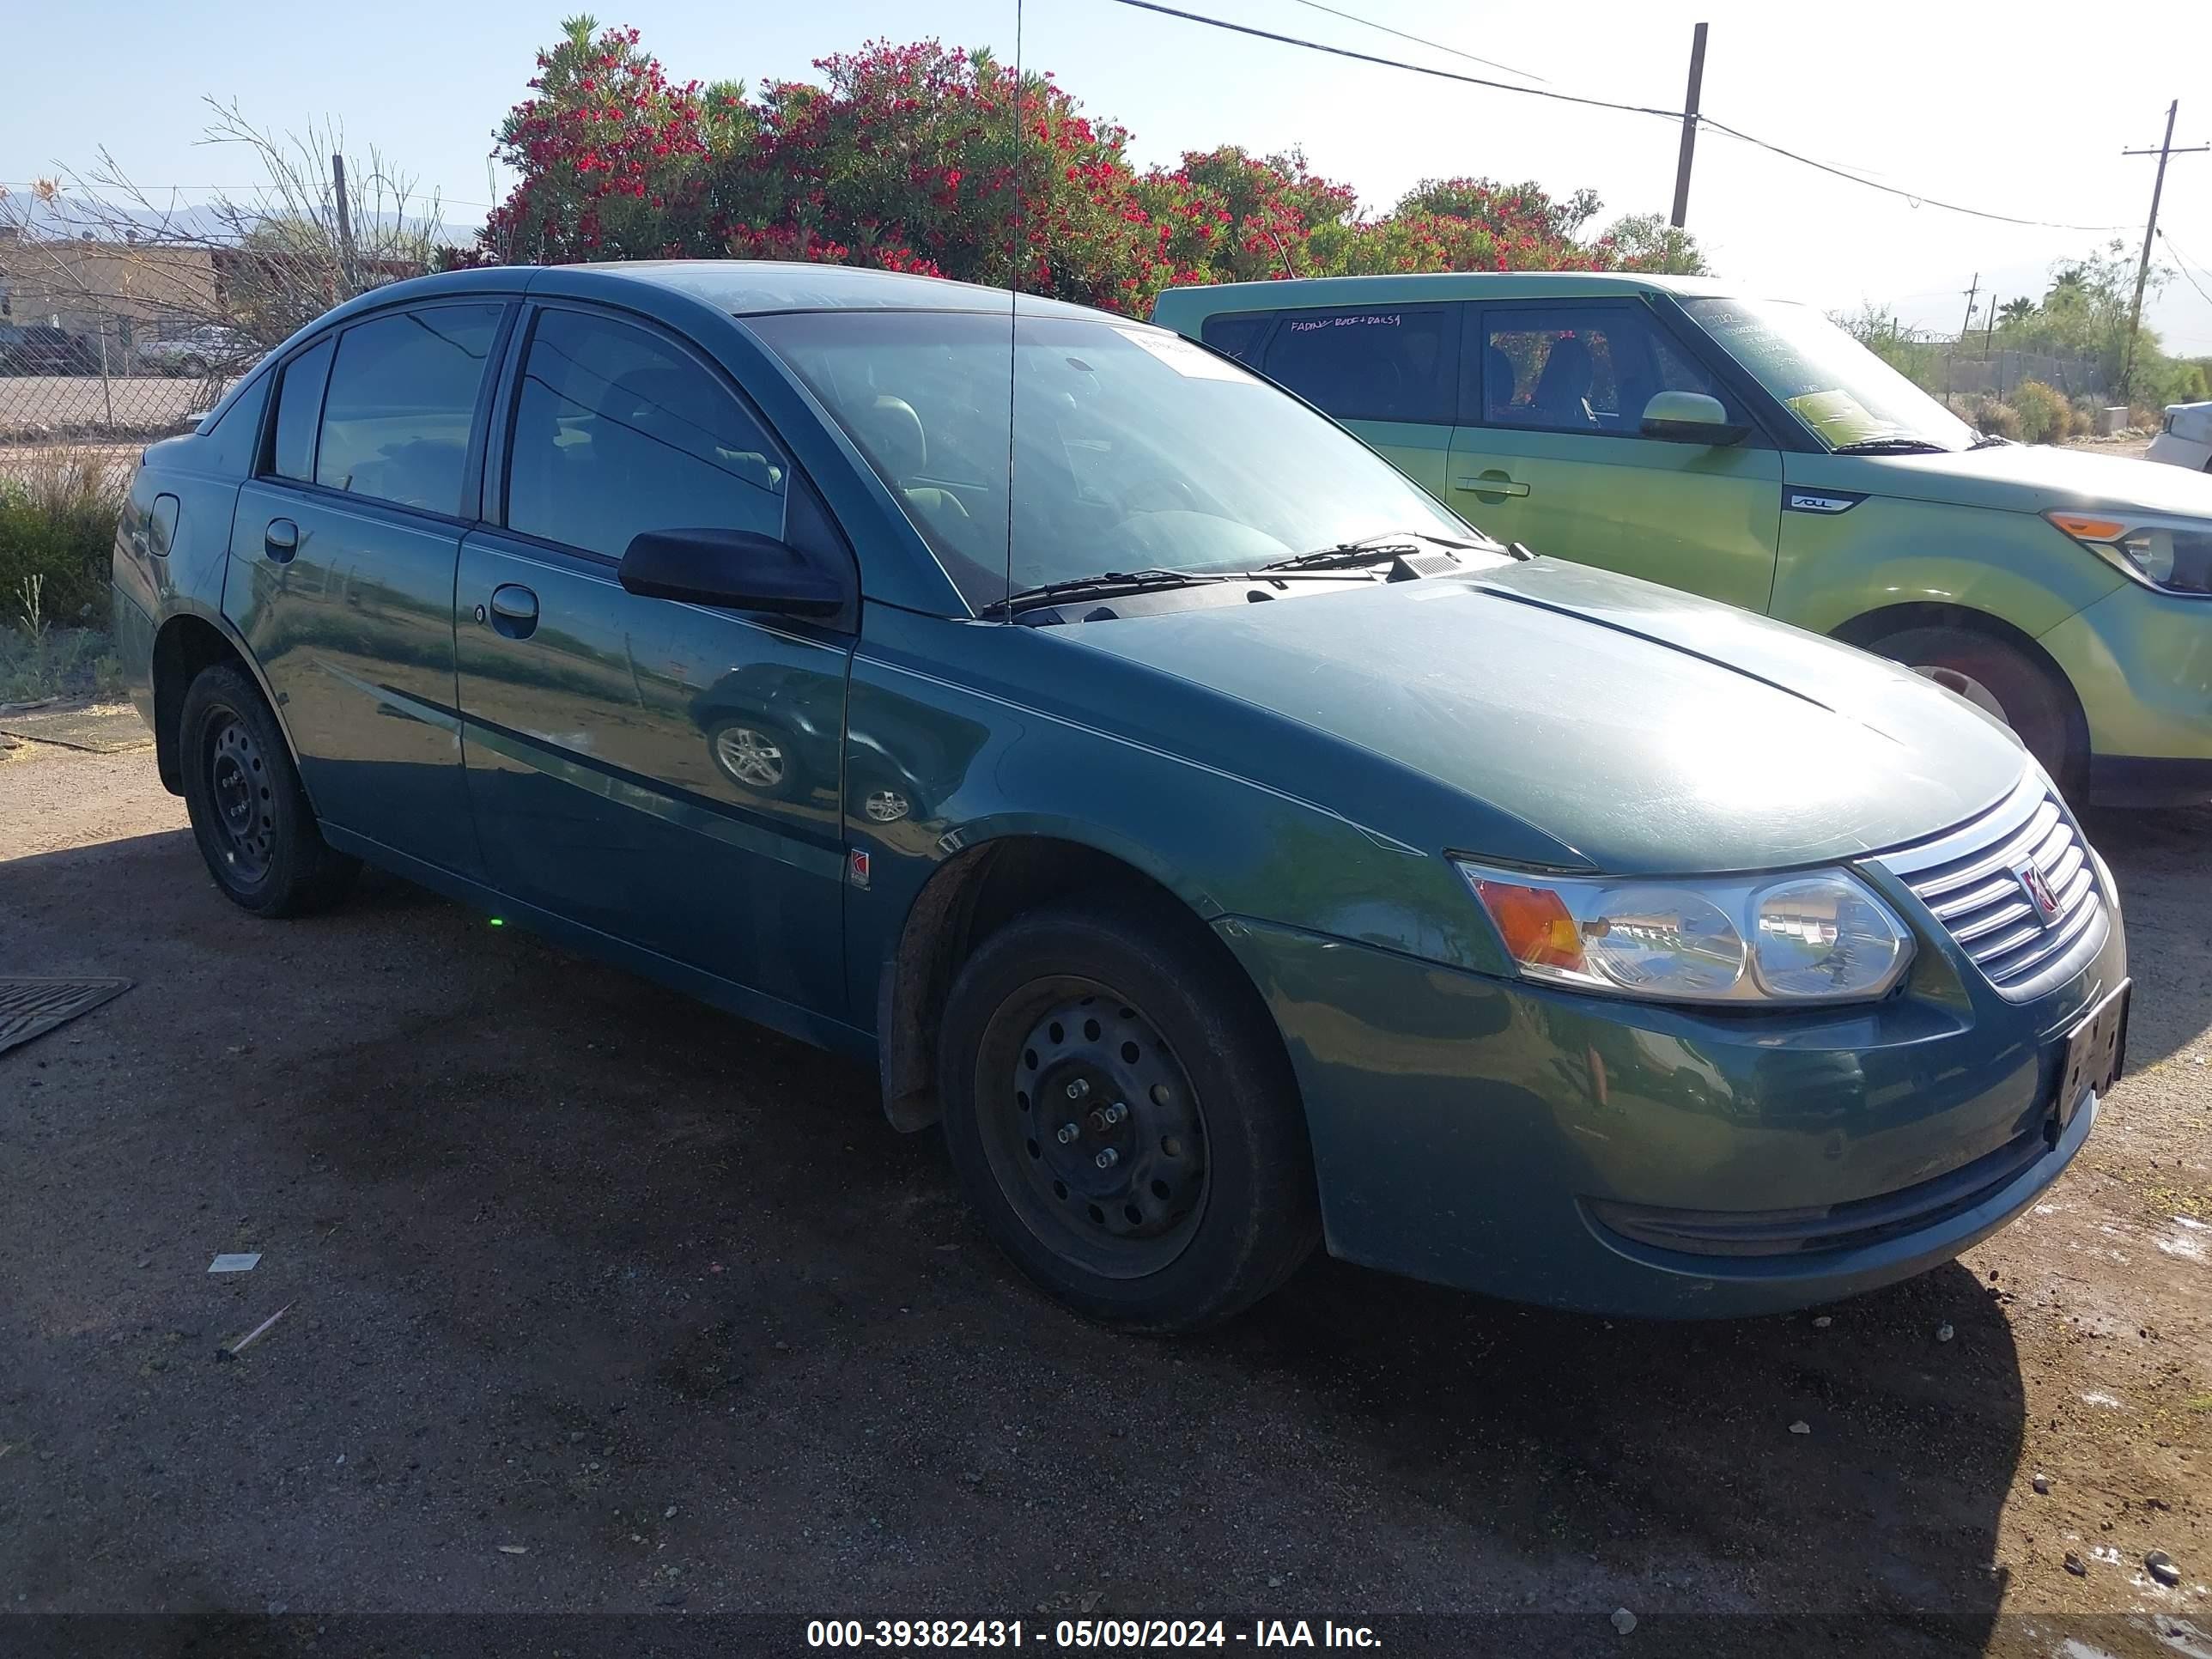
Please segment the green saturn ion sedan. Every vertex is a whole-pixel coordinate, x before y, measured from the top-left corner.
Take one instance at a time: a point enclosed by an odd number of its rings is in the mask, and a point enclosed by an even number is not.
[[[137,696],[218,888],[257,915],[297,915],[337,902],[364,860],[753,1020],[874,1063],[893,1127],[938,1125],[981,1224],[1019,1267],[1071,1308],[1132,1328],[1184,1328],[1228,1315],[1277,1286],[1313,1249],[1431,1281],[1578,1309],[1686,1316],[1785,1309],[1859,1291],[1941,1264],[2027,1206],[2080,1151],[2120,1065],[2129,987],[2114,885],[2045,772],[1998,720],[1901,667],[1725,605],[1486,538],[1310,406],[1177,334],[1081,308],[882,271],[726,262],[456,271],[349,301],[272,353],[191,433],[147,450],[116,545],[116,617]]]
[[[1711,282],[1638,276],[1537,273],[1356,277],[1199,287],[1163,294],[1153,319],[1237,357],[1344,422],[1431,494],[1504,540],[1725,600],[1905,663],[2007,720],[2072,799],[2144,805],[2212,798],[2212,477],[2114,456],[2014,444],[1979,434],[1809,307],[1742,297]]]

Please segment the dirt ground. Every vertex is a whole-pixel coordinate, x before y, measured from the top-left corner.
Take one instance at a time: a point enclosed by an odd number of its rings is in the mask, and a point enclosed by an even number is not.
[[[2084,450],[2131,459],[2144,459],[2155,435],[2154,432],[2130,430],[2122,434],[2111,438],[2087,436],[2068,440],[2062,447]]]
[[[133,1653],[413,1653],[532,1632],[530,1651],[803,1651],[811,1617],[1024,1619],[1030,1646],[1064,1618],[1224,1618],[1231,1650],[1263,1619],[1371,1623],[1394,1652],[2212,1656],[2212,811],[2096,818],[2090,826],[2124,885],[2137,984],[2129,1075],[2049,1201],[1954,1266],[1819,1313],[1722,1324],[1650,1325],[1529,1311],[1319,1261],[1255,1313],[1203,1339],[1139,1341],[1091,1328],[1039,1297],[999,1259],[957,1203],[937,1139],[886,1127],[871,1075],[374,874],[337,914],[303,923],[257,923],[218,897],[147,751],[94,757],[36,746],[0,764],[0,972],[130,975],[134,990],[0,1060],[0,1644],[61,1650],[94,1626],[36,1614],[170,1615],[104,1628]],[[253,1272],[210,1276],[222,1251],[262,1251]],[[284,1316],[234,1361],[216,1354],[281,1310]],[[2153,1549],[2179,1564],[2178,1589],[2145,1571]]]

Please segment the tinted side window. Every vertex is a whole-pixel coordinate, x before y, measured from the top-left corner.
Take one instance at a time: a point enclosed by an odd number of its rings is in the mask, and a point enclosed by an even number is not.
[[[1206,318],[1200,329],[1203,343],[1256,368],[1258,349],[1275,317],[1275,313],[1247,312],[1220,314]]]
[[[219,418],[200,430],[210,465],[223,474],[237,477],[248,476],[253,471],[263,416],[275,377],[273,373],[255,375]]]
[[[1718,383],[1672,341],[1649,315],[1632,307],[1557,307],[1494,312],[1486,314],[1480,401],[1485,423],[1626,436],[1638,435],[1644,405],[1660,391],[1694,392],[1720,398],[1733,421],[1746,418]]]
[[[302,482],[313,481],[315,441],[335,341],[327,338],[292,360],[283,371],[272,450],[271,471],[277,476]]]
[[[645,330],[584,313],[549,309],[539,316],[530,344],[516,410],[507,489],[507,525],[516,531],[619,560],[635,535],[651,530],[712,527],[781,535],[788,468],[776,448],[739,402],[698,364]]]
[[[1267,349],[1264,373],[1331,415],[1341,418],[1451,424],[1455,418],[1458,319],[1451,307],[1374,307],[1286,313]]]
[[[458,514],[472,421],[483,372],[498,330],[502,307],[495,303],[433,307],[375,318],[346,329],[339,337],[325,405],[313,479],[321,485],[398,504],[449,514]]]

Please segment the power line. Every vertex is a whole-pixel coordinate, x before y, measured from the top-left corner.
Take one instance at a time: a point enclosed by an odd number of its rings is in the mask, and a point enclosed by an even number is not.
[[[1577,95],[1470,76],[1447,70],[1382,57],[1181,9],[1151,0],[1111,0],[1116,3],[1242,34],[1346,58],[1458,82],[1575,105],[1679,120],[1683,112]]]
[[[1406,40],[1547,85],[1550,84],[1549,78],[1468,52],[1449,45],[1407,32],[1321,3],[1321,0],[1296,0],[1297,3]]]
[[[1899,186],[1889,185],[1844,167],[1823,162],[1735,128],[1709,116],[1702,117],[1703,124],[1739,140],[1826,173],[1905,199],[1917,206],[1929,206],[1981,219],[2026,227],[2093,233],[2122,230],[2128,227],[2118,225],[2091,225],[2038,220],[1991,212],[1951,203]]]
[[[1152,0],[1110,0],[1115,3],[1306,50],[1461,83],[1583,106],[1656,117],[1679,123],[1686,112],[1593,98],[1490,79],[1359,52],[1182,9]],[[1702,114],[1699,122],[1738,140],[1832,175],[1923,205],[1990,221],[2033,228],[2094,233],[2126,228],[2112,225],[2089,225],[2032,219],[1975,209],[1879,181],[1848,169],[1818,161]]]
[[[2212,304],[2212,295],[2197,283],[2190,268],[2192,264],[2166,232],[2162,230],[2158,234],[2172,256],[2171,265],[2208,304]]]
[[[129,191],[98,187],[88,189],[65,186],[51,199],[51,205],[64,207],[78,203],[94,203],[113,206],[118,198],[132,200],[131,192],[147,196],[187,191],[266,193],[279,188],[272,183],[152,184],[133,184]],[[498,204],[447,196],[434,189],[410,189],[405,199],[470,207],[489,208]],[[33,191],[46,180],[0,181],[0,191]]]

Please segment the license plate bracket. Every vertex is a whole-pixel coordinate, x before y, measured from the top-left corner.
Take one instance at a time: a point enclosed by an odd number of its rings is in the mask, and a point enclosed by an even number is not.
[[[2124,1066],[2125,1036],[2132,981],[2124,981],[2068,1030],[2062,1048],[2058,1085],[2052,1104],[2049,1132],[2054,1140],[2067,1129],[2088,1093],[2106,1094],[2121,1076]]]

